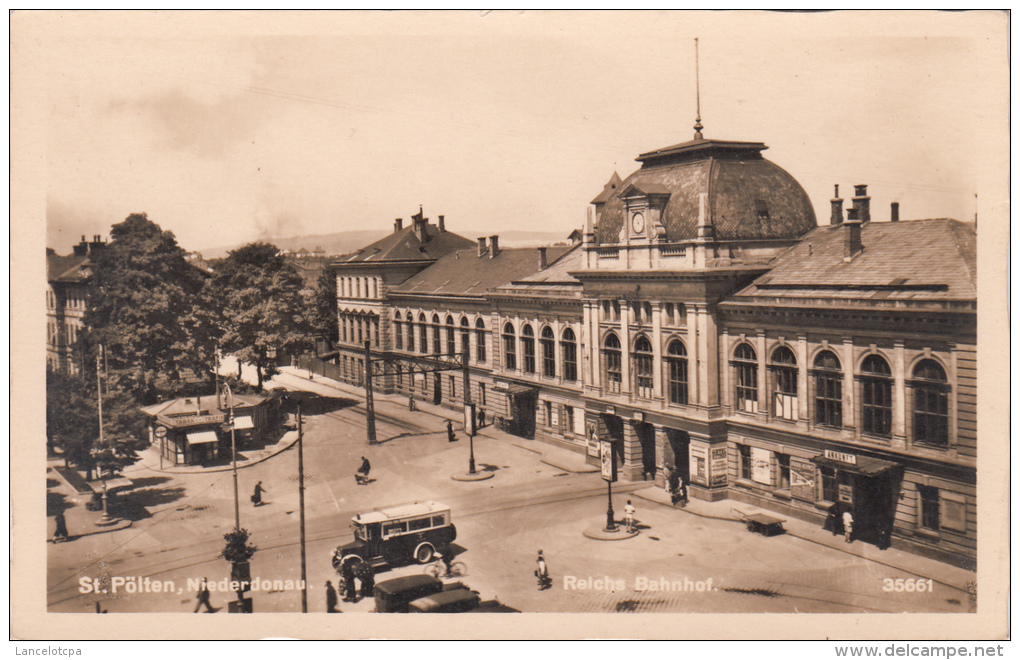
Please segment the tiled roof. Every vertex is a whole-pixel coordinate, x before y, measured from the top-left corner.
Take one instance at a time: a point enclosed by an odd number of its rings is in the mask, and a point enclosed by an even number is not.
[[[390,290],[391,295],[407,294],[426,295],[482,295],[488,290],[535,273],[539,271],[539,253],[537,248],[502,248],[494,258],[490,258],[488,251],[478,258],[477,249],[457,251],[444,257],[400,285]],[[548,247],[547,258],[550,263],[571,248],[565,247]]]
[[[213,395],[200,396],[202,397],[179,398],[140,408],[143,413],[152,416],[159,414],[167,415],[186,414],[194,414],[198,409],[207,413],[217,411],[217,397]],[[254,395],[233,394],[234,405],[235,409],[248,408],[256,406],[265,401],[265,397]],[[227,399],[224,393],[220,398],[220,403],[225,411],[227,408]]]
[[[849,261],[844,261],[845,225],[820,227],[806,236],[796,245],[773,259],[771,270],[734,297],[759,296],[787,298],[905,299],[928,300],[976,300],[976,232],[973,225],[950,219],[931,219],[899,222],[868,222],[861,225],[861,243],[864,249]]]
[[[580,284],[579,280],[572,276],[569,272],[580,270],[583,264],[583,252],[578,244],[569,249],[553,262],[551,255],[549,265],[542,270],[515,281],[514,284],[542,283],[547,284]]]
[[[63,256],[47,253],[47,261],[48,281],[53,282],[68,282],[79,281],[85,278],[87,275],[84,268],[89,262],[88,256],[69,255]]]
[[[613,175],[605,185],[603,191],[595,198],[590,202],[593,204],[605,203],[616,191],[622,181],[618,173],[614,171]]]
[[[620,196],[632,186],[650,193],[669,193],[662,221],[668,241],[682,241],[697,238],[700,193],[708,193],[708,210],[718,240],[745,240],[798,237],[817,227],[814,210],[805,191],[789,173],[760,155],[763,144],[698,140],[642,155],[644,166],[625,179],[608,198],[601,214],[596,233],[598,243],[618,244],[626,208]]]
[[[446,231],[441,232],[435,225],[425,225],[429,240],[423,243],[417,238],[412,225],[390,234],[348,256],[339,263],[354,263],[363,262],[372,263],[388,261],[434,260],[454,251],[471,247],[475,242],[453,233]]]

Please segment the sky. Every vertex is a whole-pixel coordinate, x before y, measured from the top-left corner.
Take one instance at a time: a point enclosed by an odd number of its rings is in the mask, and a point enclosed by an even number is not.
[[[888,219],[890,201],[900,202],[902,219],[948,217],[971,221],[979,208],[1001,208],[1006,171],[989,172],[987,155],[1007,143],[1005,19],[997,13],[851,12],[806,15],[759,12],[600,12],[548,13],[498,12],[432,12],[35,14],[15,16],[12,26],[13,75],[28,75],[39,102],[29,114],[40,125],[45,149],[42,167],[46,245],[64,254],[84,235],[109,235],[110,226],[142,211],[190,250],[353,229],[391,229],[396,217],[407,219],[422,206],[428,218],[445,215],[447,228],[470,237],[513,229],[568,232],[582,225],[587,205],[616,170],[623,178],[639,167],[638,154],[692,139],[697,100],[694,38],[698,40],[701,118],[708,138],[765,142],[765,156],[803,184],[822,223],[827,223],[834,183],[849,200],[853,184],[869,184],[874,219]]]

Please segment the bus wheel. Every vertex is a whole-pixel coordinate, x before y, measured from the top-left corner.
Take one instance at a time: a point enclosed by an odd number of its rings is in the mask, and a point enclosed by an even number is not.
[[[425,564],[430,562],[434,558],[435,551],[432,545],[428,543],[422,543],[414,550],[414,559],[420,564]]]

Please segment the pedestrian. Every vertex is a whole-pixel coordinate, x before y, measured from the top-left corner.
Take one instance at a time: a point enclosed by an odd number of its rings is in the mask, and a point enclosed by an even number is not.
[[[629,533],[634,531],[635,522],[634,517],[636,510],[631,501],[632,500],[627,500],[627,504],[624,508],[626,527],[626,531]]]
[[[342,572],[342,576],[344,583],[344,596],[343,600],[346,602],[357,602],[357,596],[355,586],[355,576],[352,564],[352,561],[348,561],[343,564]]]
[[[374,596],[374,569],[370,562],[365,561],[358,564],[355,568],[355,574],[360,583],[360,596],[363,598],[370,598]]]
[[[842,513],[842,519],[844,530],[845,539],[846,543],[852,543],[853,525],[854,519],[849,507]]]
[[[446,423],[448,438],[448,442],[453,442],[457,441],[453,428],[452,421],[447,419]]]
[[[255,507],[261,506],[263,504],[262,499],[262,494],[267,490],[263,488],[261,480],[256,484],[251,500]]]
[[[483,428],[485,425],[485,410],[480,408],[478,412],[478,428]]]
[[[828,525],[833,536],[838,536],[841,532],[840,528],[841,524],[841,517],[838,503],[834,503],[829,510],[826,523]]]
[[[211,606],[210,599],[210,593],[208,586],[207,579],[203,577],[200,587],[196,595],[197,601],[194,613],[198,613],[202,605],[205,605],[207,613],[212,613],[216,610]]]
[[[413,412],[417,409],[413,393],[410,393],[408,399],[408,410]]]
[[[53,542],[64,541],[68,540],[68,533],[65,516],[62,509],[55,512],[55,520],[56,526],[53,537]]]
[[[337,593],[330,580],[325,583],[326,591],[326,613],[340,613],[340,610],[337,609],[338,599]]]
[[[551,586],[551,581],[549,577],[547,564],[542,551],[541,548],[538,552],[537,561],[537,566],[535,573],[538,583],[539,590],[545,590]]]
[[[677,497],[680,503],[681,508],[685,508],[688,502],[688,488],[686,483],[682,476],[677,473]]]
[[[366,457],[361,456],[362,463],[356,474],[356,482],[360,485],[365,485],[370,481],[368,479],[371,468],[370,462]]]

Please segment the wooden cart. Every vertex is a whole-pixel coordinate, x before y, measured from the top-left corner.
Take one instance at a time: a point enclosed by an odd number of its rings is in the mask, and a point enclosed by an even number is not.
[[[749,532],[762,534],[764,536],[772,536],[785,533],[783,526],[786,520],[762,513],[747,513],[734,509],[735,513],[740,520],[744,522]]]

